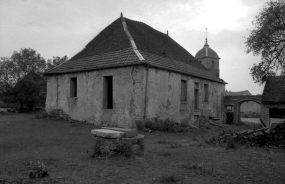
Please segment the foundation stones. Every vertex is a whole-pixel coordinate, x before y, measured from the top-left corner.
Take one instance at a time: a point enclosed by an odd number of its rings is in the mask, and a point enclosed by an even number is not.
[[[143,155],[144,153],[144,136],[140,134],[137,134],[137,133],[136,129],[128,129],[113,127],[103,127],[100,129],[95,129],[91,130],[91,134],[94,135],[95,139],[94,149],[92,157],[99,156],[110,156],[116,154],[120,154],[125,156],[138,155]]]

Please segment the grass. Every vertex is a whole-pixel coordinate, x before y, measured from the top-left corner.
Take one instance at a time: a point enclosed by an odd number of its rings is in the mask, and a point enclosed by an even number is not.
[[[56,121],[48,119],[33,119],[31,115],[21,114],[16,115],[0,116],[0,183],[96,183],[100,184],[111,183],[134,183],[138,184],[159,183],[211,183],[215,184],[234,183],[262,183],[283,183],[285,180],[284,170],[285,160],[285,151],[249,147],[247,148],[239,147],[237,151],[231,151],[227,150],[223,147],[204,143],[203,146],[199,146],[203,141],[202,137],[209,137],[222,131],[218,128],[212,127],[206,131],[198,130],[192,130],[186,133],[169,133],[161,132],[159,134],[152,134],[145,132],[139,132],[144,135],[145,151],[143,156],[127,158],[123,156],[110,157],[98,157],[92,158],[94,139],[90,132],[95,126],[90,124],[80,123],[70,123],[66,121]],[[22,163],[28,163],[31,161],[34,163],[43,163],[48,172],[48,176],[41,178],[35,178],[31,179],[29,176],[29,169]],[[226,132],[229,128],[233,131],[239,130],[240,126],[230,126],[223,128]],[[183,146],[179,144],[183,142]],[[71,126],[74,124],[78,126]]]

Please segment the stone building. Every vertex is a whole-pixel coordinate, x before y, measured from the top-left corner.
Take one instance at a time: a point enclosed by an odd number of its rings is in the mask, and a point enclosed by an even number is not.
[[[285,119],[285,76],[271,76],[267,78],[262,97],[262,105],[268,108],[267,114],[263,113],[265,117],[266,115],[270,117],[268,118],[278,118]]]
[[[133,127],[136,120],[143,120],[155,117],[164,119],[169,117],[181,122],[186,121],[192,124],[200,116],[222,118],[222,95],[225,89],[225,82],[218,77],[218,66],[214,65],[215,73],[210,72],[214,70],[205,63],[202,64],[168,35],[160,32],[143,23],[125,18],[122,16],[116,20],[104,29],[92,40],[87,44],[85,48],[68,61],[45,73],[47,80],[47,89],[46,108],[48,111],[52,109],[61,109],[72,118],[78,120],[98,124],[110,125],[122,127]]]

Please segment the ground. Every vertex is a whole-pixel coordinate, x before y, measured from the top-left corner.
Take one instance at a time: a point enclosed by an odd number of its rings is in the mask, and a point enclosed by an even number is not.
[[[128,158],[121,156],[106,158],[91,158],[94,139],[90,133],[91,129],[95,128],[94,125],[79,123],[72,123],[61,121],[34,119],[32,115],[18,114],[16,115],[0,115],[0,183],[101,183],[128,183],[132,184],[147,183],[219,183],[284,183],[285,179],[284,171],[285,169],[285,151],[271,148],[256,148],[241,146],[236,149],[227,149],[222,146],[206,144],[204,140],[225,129],[231,129],[235,131],[246,128],[246,126],[238,126],[228,125],[221,128],[214,126],[208,126],[207,130],[194,129],[187,133],[183,133],[139,132],[145,135],[145,155],[141,156]],[[42,161],[48,168],[49,176],[41,179],[29,179],[25,163],[31,161]]]

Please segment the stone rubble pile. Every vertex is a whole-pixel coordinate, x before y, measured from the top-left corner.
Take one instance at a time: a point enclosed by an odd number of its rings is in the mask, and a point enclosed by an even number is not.
[[[221,135],[214,137],[209,141],[216,144],[226,144],[228,140],[232,139],[236,142],[240,143],[241,144],[249,144],[250,146],[267,147],[272,147],[285,148],[285,121],[281,122],[283,123],[272,123],[270,127],[268,129],[267,127],[256,130],[245,130],[235,133],[225,133]]]
[[[93,157],[98,156],[108,156],[116,154],[121,154],[126,156],[137,155],[143,155],[144,153],[144,136],[139,134],[137,134],[137,130],[135,129],[128,129],[113,127],[103,127],[100,129],[95,129],[91,130],[91,134],[95,137],[95,141],[93,153]]]

